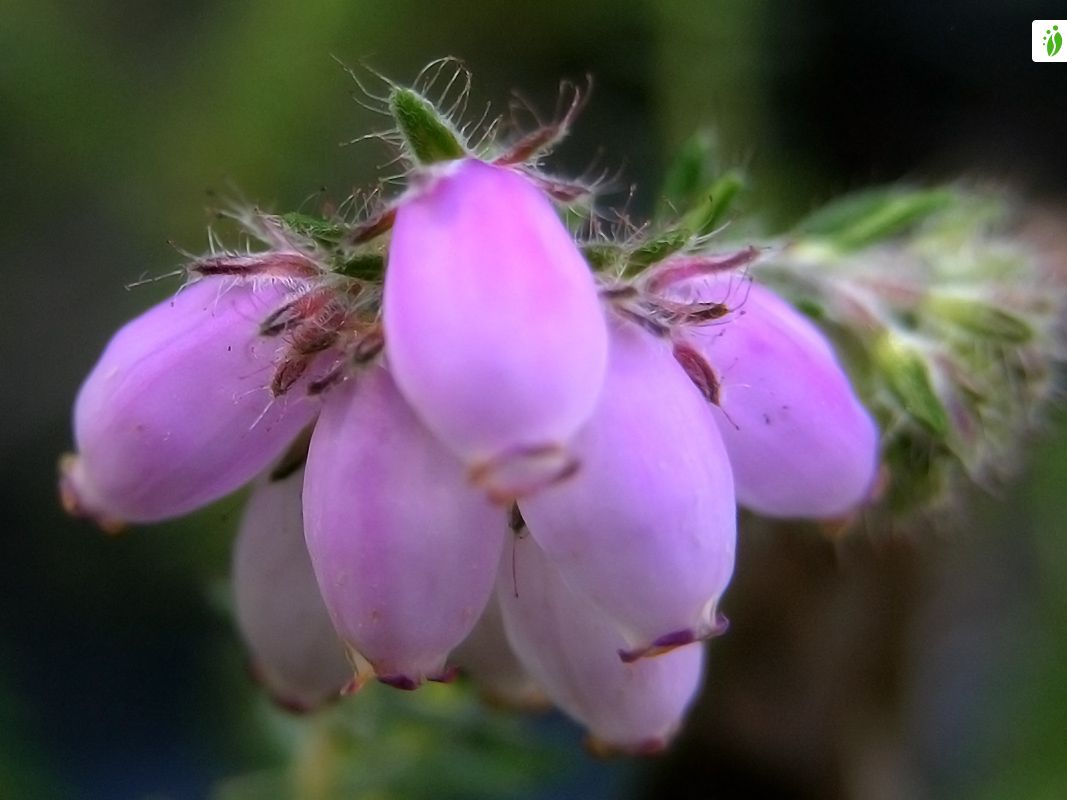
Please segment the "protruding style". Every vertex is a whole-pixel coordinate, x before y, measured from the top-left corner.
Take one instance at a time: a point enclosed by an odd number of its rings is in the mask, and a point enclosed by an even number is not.
[[[616,652],[627,643],[609,617],[572,589],[530,536],[513,537],[505,548],[498,575],[497,592],[509,640],[528,671],[561,709],[586,727],[597,749],[644,755],[662,750],[677,730],[701,683],[703,667],[703,646],[696,642],[653,658],[630,663],[620,661]]]

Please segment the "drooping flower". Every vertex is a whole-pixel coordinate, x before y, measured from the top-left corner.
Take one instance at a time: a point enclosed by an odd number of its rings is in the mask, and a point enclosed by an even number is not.
[[[337,697],[352,679],[352,670],[323,603],[304,541],[301,496],[304,471],[300,469],[284,478],[265,480],[253,490],[240,523],[233,555],[233,585],[236,621],[251,654],[253,673],[278,704],[297,711],[310,711]]]
[[[604,319],[592,274],[550,202],[528,178],[510,169],[467,159],[436,166],[398,207],[385,276],[383,310],[389,365],[403,394],[427,426],[463,458],[476,478],[501,500],[508,500],[567,473],[573,466],[566,443],[593,411],[603,381],[607,347]]]
[[[385,368],[377,364],[329,393],[311,440],[304,485],[304,520],[307,544],[325,602],[339,634],[360,657],[369,663],[380,680],[402,688],[416,688],[423,680],[445,678],[447,654],[471,632],[491,594],[497,564],[507,528],[505,514],[468,482],[461,462],[423,426],[402,398]]]
[[[603,393],[593,415],[572,443],[582,468],[568,480],[518,502],[531,533],[567,582],[619,624],[626,641],[623,655],[630,659],[710,636],[722,628],[715,609],[733,571],[736,511],[729,461],[705,400],[673,357],[669,346],[627,321],[612,323],[610,358]]]
[[[530,536],[513,536],[505,549],[498,577],[497,590],[508,638],[525,667],[561,709],[587,727],[597,748],[638,754],[662,750],[676,731],[701,684],[703,666],[703,644],[691,643],[655,657],[625,664],[615,653],[627,644],[610,617],[572,589]]]
[[[544,707],[550,702],[543,690],[530,676],[508,642],[499,602],[495,597],[490,601],[477,624],[468,637],[452,653],[450,659],[461,672],[471,678],[483,696],[491,702],[518,709],[536,709]]]
[[[302,391],[275,398],[269,388],[284,343],[259,336],[259,323],[287,297],[290,285],[280,280],[234,283],[221,278],[201,279],[123,326],[114,336],[80,390],[73,410],[77,455],[64,460],[62,487],[67,508],[105,523],[155,521],[184,514],[232,492],[268,466],[315,416],[318,405]]]
[[[702,354],[715,373],[718,408],[712,409],[729,456],[739,502],[760,514],[777,517],[831,518],[845,514],[863,502],[871,493],[878,462],[878,429],[859,399],[825,336],[810,321],[768,289],[755,282],[742,286],[733,275],[691,281],[677,290],[680,297],[695,302],[725,302],[733,309],[719,323],[685,328],[682,337]]]

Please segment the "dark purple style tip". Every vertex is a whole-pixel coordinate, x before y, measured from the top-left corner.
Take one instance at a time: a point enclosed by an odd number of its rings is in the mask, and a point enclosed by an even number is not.
[[[412,691],[418,688],[419,682],[408,676],[402,675],[390,675],[386,676],[378,676],[379,682],[400,690],[408,691]]]

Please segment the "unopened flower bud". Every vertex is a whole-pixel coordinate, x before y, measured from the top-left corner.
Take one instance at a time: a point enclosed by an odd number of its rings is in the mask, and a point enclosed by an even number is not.
[[[732,574],[736,531],[735,497],[728,458],[707,403],[672,356],[669,345],[627,322],[613,322],[608,372],[598,407],[572,444],[582,468],[571,478],[518,502],[530,532],[569,584],[619,623],[626,640],[622,655],[628,659],[648,655],[715,634],[722,629],[715,607]]]
[[[886,330],[876,341],[872,351],[875,366],[881,371],[889,388],[910,415],[932,433],[944,437],[950,430],[949,414],[934,388],[928,362],[920,348],[901,333]]]
[[[233,492],[266,467],[312,419],[319,405],[297,390],[275,399],[269,388],[283,342],[259,336],[259,323],[285,301],[288,290],[283,282],[268,280],[231,285],[226,278],[200,279],[125,325],[115,334],[79,392],[73,413],[77,456],[66,459],[60,487],[68,510],[104,521],[150,522],[180,515]]]
[[[587,727],[598,748],[633,753],[652,753],[663,749],[676,732],[699,687],[703,668],[703,646],[696,642],[653,658],[625,664],[616,654],[626,643],[608,616],[571,588],[531,536],[512,537],[504,552],[498,576],[497,591],[509,640],[526,668],[562,710]]]
[[[401,688],[414,688],[424,680],[444,677],[447,654],[471,632],[489,598],[506,529],[504,513],[467,481],[462,463],[422,425],[407,405],[384,367],[372,366],[328,394],[313,435],[306,468],[304,511],[307,544],[322,593],[336,628],[345,642],[373,667],[378,679]]]
[[[827,340],[811,322],[769,290],[755,283],[739,286],[735,276],[721,276],[694,281],[682,289],[694,302],[726,301],[733,311],[716,324],[685,327],[682,337],[702,354],[717,378],[717,408],[711,408],[729,455],[739,503],[767,516],[827,518],[843,515],[869,497],[878,462],[878,431],[869,413],[860,402]]]
[[[305,544],[301,509],[302,469],[281,480],[263,482],[253,490],[240,524],[233,557],[233,585],[237,623],[252,657],[253,673],[277,703],[292,710],[309,711],[338,696],[352,678],[352,671],[321,597]]]
[[[383,305],[387,357],[398,386],[424,422],[465,460],[478,480],[503,502],[567,473],[572,468],[565,444],[593,410],[603,381],[607,345],[604,319],[593,277],[551,204],[526,177],[509,169],[465,159],[443,168],[398,207],[385,278]]]

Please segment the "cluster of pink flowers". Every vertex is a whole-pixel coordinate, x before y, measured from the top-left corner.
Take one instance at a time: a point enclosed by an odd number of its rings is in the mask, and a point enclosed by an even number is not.
[[[521,168],[464,157],[424,167],[391,211],[387,259],[379,296],[315,265],[314,253],[282,247],[200,267],[177,295],[130,322],[115,335],[80,391],[73,414],[77,452],[62,462],[61,490],[68,509],[106,524],[150,522],[181,515],[255,481],[237,541],[234,574],[237,616],[263,682],[281,702],[308,709],[374,678],[402,689],[446,678],[459,666],[496,694],[526,699],[540,691],[608,747],[635,753],[660,749],[677,729],[702,680],[705,639],[725,629],[718,607],[733,571],[738,503],[764,515],[838,518],[865,500],[875,479],[878,433],[826,341],[813,325],[767,289],[729,269],[694,266],[692,255],[669,258],[630,280],[593,272],[543,187]]]

